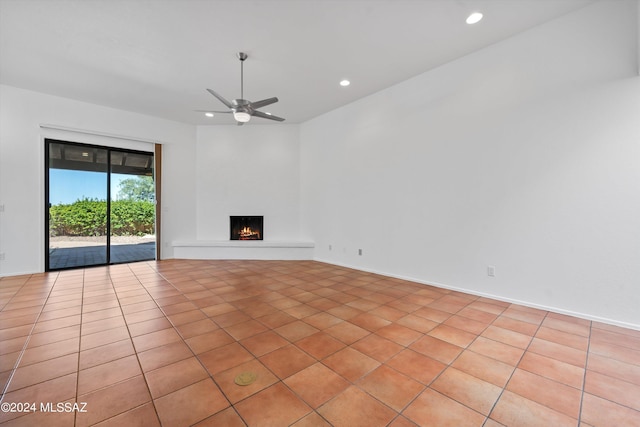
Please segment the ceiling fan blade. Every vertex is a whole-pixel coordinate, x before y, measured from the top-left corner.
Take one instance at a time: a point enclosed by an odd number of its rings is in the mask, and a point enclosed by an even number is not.
[[[259,111],[253,111],[253,114],[251,115],[258,117],[271,120],[280,121],[280,122],[285,120],[285,119],[280,117],[269,114],[264,113]]]
[[[210,89],[207,88],[206,90],[215,97],[219,100],[226,106],[230,109],[234,107],[233,106],[230,102],[220,95],[214,91]]]
[[[225,111],[207,110],[194,110],[194,112],[208,113],[223,114],[230,114],[233,112],[231,111]]]
[[[273,98],[264,99],[259,101],[251,102],[251,104],[250,104],[253,109],[257,109],[278,102],[278,98],[276,97],[271,97]]]

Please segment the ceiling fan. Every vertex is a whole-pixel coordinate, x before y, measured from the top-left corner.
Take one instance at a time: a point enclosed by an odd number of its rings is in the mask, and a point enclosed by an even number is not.
[[[249,121],[253,116],[261,118],[283,122],[285,119],[266,112],[257,111],[260,108],[278,102],[278,98],[274,97],[252,102],[244,99],[243,88],[243,66],[244,62],[249,56],[243,52],[238,52],[237,56],[241,64],[241,94],[240,98],[229,101],[211,89],[205,89],[211,94],[224,104],[229,110],[225,111],[197,110],[208,114],[219,113],[232,113],[238,125],[240,126]]]

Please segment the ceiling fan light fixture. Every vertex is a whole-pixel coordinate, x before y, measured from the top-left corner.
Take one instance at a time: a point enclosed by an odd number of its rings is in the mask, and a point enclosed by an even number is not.
[[[466,19],[466,23],[470,25],[478,23],[483,18],[483,14],[479,12],[472,12]]]
[[[236,121],[244,123],[249,122],[251,118],[251,116],[249,113],[241,111],[237,111],[233,113]]]

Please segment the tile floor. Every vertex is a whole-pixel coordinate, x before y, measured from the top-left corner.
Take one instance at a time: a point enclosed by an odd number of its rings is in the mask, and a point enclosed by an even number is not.
[[[23,426],[126,426],[130,425],[267,426],[553,426],[640,426],[640,332],[311,261],[199,261],[167,260],[4,278],[0,279],[0,382],[3,392],[1,423]],[[257,374],[255,383],[238,387],[233,380],[242,371]]]

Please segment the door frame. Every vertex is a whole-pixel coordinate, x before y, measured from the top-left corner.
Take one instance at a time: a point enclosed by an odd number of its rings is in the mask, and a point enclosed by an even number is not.
[[[155,210],[154,214],[156,241],[156,260],[160,259],[159,223],[160,187],[157,181],[160,178],[157,172],[159,169],[157,154],[161,149],[161,144],[155,144],[155,151],[147,151],[116,147],[62,140],[53,138],[44,138],[44,149],[45,153],[44,170],[44,228],[45,240],[44,245],[45,257],[45,272],[81,268],[111,265],[116,264],[111,262],[111,223],[110,219],[111,209],[111,152],[115,151],[120,152],[153,156],[154,186],[154,202]],[[68,145],[72,145],[89,149],[101,149],[107,151],[107,161],[106,165],[107,173],[107,195],[106,248],[106,263],[102,264],[94,264],[87,266],[79,266],[51,269],[49,255],[50,233],[49,202],[50,204],[50,179],[49,175],[50,151],[49,147],[50,143],[59,143]]]

